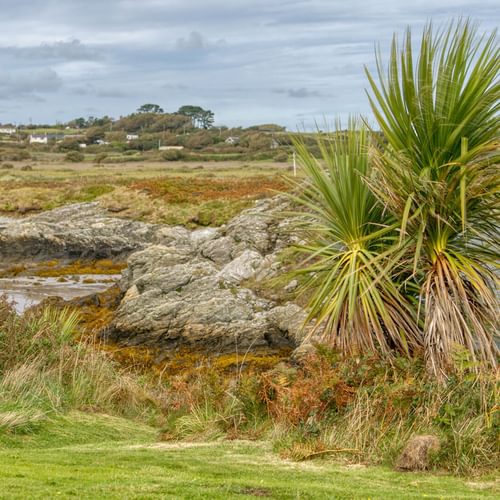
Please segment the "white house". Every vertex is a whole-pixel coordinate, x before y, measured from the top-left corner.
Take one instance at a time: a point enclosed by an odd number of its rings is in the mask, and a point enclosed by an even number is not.
[[[129,141],[135,140],[139,139],[139,135],[137,134],[127,134],[126,136],[126,140]]]
[[[31,134],[29,137],[29,142],[30,144],[34,143],[41,144],[48,144],[48,136],[46,135]]]

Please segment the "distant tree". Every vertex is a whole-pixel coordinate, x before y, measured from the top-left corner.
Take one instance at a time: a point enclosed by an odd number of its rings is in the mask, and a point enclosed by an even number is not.
[[[212,135],[211,137],[210,133],[204,130],[201,130],[197,132],[188,136],[185,143],[185,146],[190,149],[202,149],[202,148],[212,144],[213,142]]]
[[[192,126],[195,127],[197,126],[197,122],[199,115],[203,112],[203,108],[202,108],[198,106],[189,105],[185,105],[180,107],[177,113],[181,115],[184,115],[190,118],[192,122]]]
[[[286,127],[270,123],[272,124],[262,124],[256,125],[249,127],[249,130],[254,130],[264,132],[285,132],[286,128]]]
[[[106,130],[106,128],[102,126],[93,126],[89,128],[88,129],[85,135],[86,135],[86,142],[90,144],[94,144],[97,140],[103,140],[105,136]]]
[[[191,118],[193,127],[197,127],[206,129],[210,128],[213,124],[214,120],[214,113],[210,110],[205,110],[199,106],[185,105],[180,107],[177,113],[183,115],[187,116]]]
[[[150,103],[146,103],[139,107],[137,110],[138,113],[151,113],[160,114],[164,113],[164,111],[159,105]]]
[[[158,116],[154,123],[151,125],[150,130],[153,132],[160,132],[177,130],[181,130],[185,127],[189,127],[191,125],[191,121],[190,117],[184,115],[176,114],[164,114]]]
[[[58,150],[63,152],[74,151],[80,151],[80,143],[81,141],[77,139],[64,139],[63,141],[58,144]]]
[[[80,128],[85,128],[86,124],[86,122],[85,118],[81,117],[77,118],[69,123],[72,125],[77,128],[82,129]]]
[[[84,154],[79,151],[69,151],[65,156],[65,161],[76,162],[83,162],[85,157],[84,158]]]
[[[213,126],[214,120],[214,113],[210,110],[203,110],[199,118],[199,122],[202,128],[207,129],[211,128]]]

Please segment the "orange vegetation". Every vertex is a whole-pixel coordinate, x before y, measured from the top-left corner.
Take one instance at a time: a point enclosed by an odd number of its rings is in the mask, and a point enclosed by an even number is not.
[[[131,184],[128,188],[142,191],[154,198],[159,198],[168,203],[194,203],[202,201],[225,199],[233,199],[256,198],[273,195],[277,191],[287,190],[288,186],[280,176],[255,176],[244,178],[225,178],[221,179],[213,178],[200,178],[168,177],[142,181]]]
[[[50,261],[38,264],[37,268],[34,273],[36,276],[45,277],[55,277],[67,275],[95,274],[104,275],[120,274],[122,270],[126,267],[126,264],[122,262],[116,262],[106,259],[90,261],[78,260],[68,263],[61,263],[58,261]]]

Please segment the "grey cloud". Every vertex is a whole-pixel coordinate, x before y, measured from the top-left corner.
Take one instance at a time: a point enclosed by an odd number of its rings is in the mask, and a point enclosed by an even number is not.
[[[81,96],[94,95],[96,94],[96,90],[94,86],[90,83],[86,83],[85,85],[81,86],[74,87],[70,89],[70,92],[76,95]]]
[[[157,102],[167,110],[174,110],[183,104],[194,102],[215,111],[217,122],[234,125],[273,121],[295,129],[299,119],[314,123],[315,118],[360,112],[368,115],[371,111],[363,90],[367,84],[362,65],[374,68],[374,43],[379,42],[385,61],[393,31],[402,34],[406,25],[411,24],[417,45],[421,27],[431,17],[438,26],[454,17],[469,16],[481,22],[480,31],[490,31],[499,24],[498,0],[422,0],[410,4],[396,0],[351,0],[345,3],[338,0],[234,0],[230,2],[223,0],[73,0],[64,2],[53,0],[0,0],[0,63],[7,73],[0,82],[0,95],[12,97],[9,105],[22,105],[3,114],[2,120],[26,120],[28,116],[45,123],[55,118],[55,109],[67,109],[68,120],[93,108],[92,114],[118,116],[134,110],[140,102]],[[49,67],[64,79],[64,84],[52,75],[41,73]],[[34,81],[29,75],[41,75],[46,83]],[[46,103],[32,102],[43,97]]]
[[[41,97],[36,94],[41,93],[52,93],[57,91],[62,87],[63,81],[56,72],[50,68],[46,68],[35,72],[25,73],[7,74],[0,82],[0,98],[5,99],[9,99],[15,97],[29,97],[40,102]]]
[[[106,89],[101,89],[97,91],[96,96],[102,98],[123,99],[131,96],[131,93],[126,92],[120,89],[108,88],[104,88]]]
[[[187,38],[178,38],[176,42],[176,48],[179,50],[191,50],[202,49],[206,46],[206,42],[200,33],[192,31]]]
[[[91,83],[86,83],[85,85],[74,87],[69,91],[75,95],[82,96],[93,96],[103,98],[125,98],[130,96],[130,93],[126,92],[119,88],[106,87],[104,88],[96,88],[96,86]]]
[[[299,88],[279,89],[275,89],[273,93],[285,94],[289,97],[293,98],[302,99],[312,97],[319,97],[323,94],[317,91],[310,90],[304,87]]]
[[[22,47],[16,46],[10,46],[0,47],[0,53],[9,56],[37,60],[44,60],[81,61],[92,61],[97,60],[101,57],[96,50],[83,44],[80,40],[75,39],[70,41],[59,41],[52,43],[46,43],[44,42],[39,45]]]
[[[174,84],[166,83],[161,86],[162,89],[173,90],[187,90],[188,88],[188,86],[184,84]]]

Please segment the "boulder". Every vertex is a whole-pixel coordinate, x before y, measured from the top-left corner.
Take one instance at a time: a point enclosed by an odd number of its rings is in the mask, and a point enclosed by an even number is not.
[[[263,258],[261,254],[253,250],[246,250],[225,266],[218,274],[220,278],[228,282],[237,283],[250,278],[254,276],[257,270],[263,261]]]
[[[411,438],[407,443],[397,460],[395,466],[396,470],[405,471],[420,471],[427,470],[430,466],[430,461],[432,454],[437,453],[440,449],[440,441],[436,436],[430,435],[418,435]]]
[[[156,245],[131,256],[128,263],[128,268],[121,285],[126,292],[110,326],[104,333],[107,339],[129,346],[145,346],[158,348],[163,351],[171,351],[182,348],[218,354],[222,353],[296,346],[297,332],[290,333],[281,316],[273,311],[275,304],[259,297],[250,289],[237,286],[247,269],[246,264],[259,254],[244,254],[235,260],[243,261],[242,266],[235,264],[231,272],[221,273],[211,260],[198,256],[188,258],[174,254],[171,247]]]
[[[294,348],[300,345],[304,334],[302,324],[306,316],[304,311],[295,304],[279,305],[273,301],[262,298],[244,284],[247,279],[272,275],[279,267],[277,253],[286,243],[288,235],[278,232],[279,219],[275,215],[283,210],[283,200],[279,198],[259,201],[255,206],[236,217],[223,229],[192,233],[189,238],[179,232],[176,240],[169,240],[166,244],[154,245],[131,255],[120,285],[125,294],[110,326],[104,333],[106,338],[127,346],[140,345],[159,348],[164,354],[185,348],[217,354],[268,349]]]
[[[128,264],[119,283],[121,300],[112,321],[101,335],[123,345],[155,347],[166,353],[185,348],[214,353],[243,352],[267,349],[295,348],[301,343],[304,312],[295,304],[282,304],[260,297],[247,283],[275,276],[280,268],[278,252],[294,241],[282,216],[288,204],[284,198],[276,197],[259,201],[221,228],[205,228],[192,231],[185,228],[151,224],[118,218],[95,203],[75,204],[24,219],[9,221],[0,226],[0,257],[4,262],[11,259],[84,258],[128,258]]]

